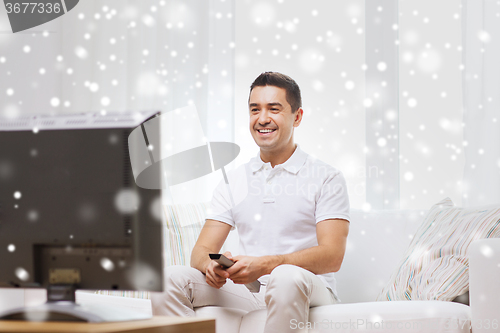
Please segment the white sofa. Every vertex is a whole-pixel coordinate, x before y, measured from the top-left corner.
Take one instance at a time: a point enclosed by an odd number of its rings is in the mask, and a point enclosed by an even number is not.
[[[408,210],[364,212],[360,210],[351,210],[351,222],[345,258],[340,271],[335,274],[337,281],[337,290],[342,303],[334,305],[311,308],[309,321],[312,327],[307,332],[454,332],[470,332],[471,324],[471,307],[459,303],[436,301],[408,301],[374,302],[382,289],[388,282],[391,274],[397,266],[409,244],[414,233],[424,218],[425,211]],[[263,333],[267,310],[259,310],[248,313],[239,310],[208,306],[196,309],[197,316],[216,317],[217,333]],[[300,332],[298,324],[291,323]],[[230,238],[230,246],[234,244]]]
[[[422,221],[425,211],[377,211],[365,212],[358,210],[351,210],[351,223],[346,252],[342,268],[336,275],[338,292],[342,304],[311,308],[309,323],[316,326],[308,332],[440,332],[455,333],[470,332],[472,327],[474,333],[499,331],[500,306],[500,239],[476,240],[471,247],[470,282],[471,307],[459,303],[438,301],[407,301],[375,302],[376,297],[389,280],[391,273],[396,268],[411,240],[412,236]],[[208,306],[195,309],[198,317],[216,317],[216,332],[221,333],[262,333],[266,316],[266,309],[248,313],[243,310]],[[43,291],[37,290],[16,291],[4,290],[0,292],[0,310],[19,305],[24,302],[34,304],[44,301]],[[86,294],[80,291],[78,301],[89,303],[95,302],[116,304],[118,298],[114,296]],[[119,305],[128,306],[146,313],[151,313],[151,304],[149,300],[139,299],[122,299]],[[237,254],[237,234],[233,230],[223,249],[232,250],[233,254]],[[23,301],[12,294],[16,292],[22,293]],[[301,331],[296,323],[297,332]]]

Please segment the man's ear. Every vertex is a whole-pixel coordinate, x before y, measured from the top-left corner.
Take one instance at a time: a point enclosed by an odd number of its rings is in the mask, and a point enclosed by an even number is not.
[[[300,106],[296,112],[295,111],[294,118],[295,116],[294,121],[293,127],[298,127],[300,125],[303,115],[303,110]]]

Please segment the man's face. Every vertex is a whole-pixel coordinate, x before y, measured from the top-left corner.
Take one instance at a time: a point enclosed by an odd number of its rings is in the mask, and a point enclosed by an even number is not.
[[[293,128],[299,125],[302,117],[303,110],[300,108],[293,114],[290,106],[286,99],[286,89],[273,86],[257,86],[251,91],[249,101],[250,123],[250,131],[256,143],[261,149],[269,151],[278,151],[285,148],[289,144],[293,144]]]

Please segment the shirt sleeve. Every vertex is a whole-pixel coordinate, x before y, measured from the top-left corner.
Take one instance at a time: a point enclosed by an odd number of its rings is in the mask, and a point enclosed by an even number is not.
[[[226,223],[232,226],[231,230],[235,230],[235,225],[232,213],[232,209],[231,202],[229,195],[229,188],[227,184],[222,180],[217,186],[214,191],[209,210],[208,210],[207,214],[206,219],[216,220],[221,222]]]
[[[321,188],[319,196],[316,203],[316,212],[315,210],[316,223],[328,219],[344,219],[350,222],[350,207],[349,200],[345,178],[340,171],[336,171],[327,177]]]

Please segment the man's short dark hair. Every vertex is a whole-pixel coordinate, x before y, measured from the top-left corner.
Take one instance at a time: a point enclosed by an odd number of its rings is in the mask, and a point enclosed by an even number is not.
[[[293,114],[302,106],[301,94],[300,89],[298,85],[293,79],[286,75],[281,73],[275,72],[264,72],[257,77],[251,85],[250,92],[257,86],[273,86],[285,89],[286,91],[286,100],[290,104]]]

